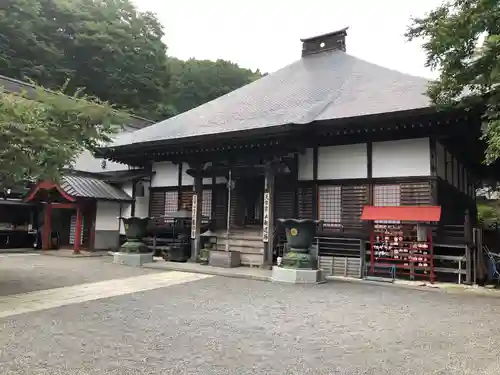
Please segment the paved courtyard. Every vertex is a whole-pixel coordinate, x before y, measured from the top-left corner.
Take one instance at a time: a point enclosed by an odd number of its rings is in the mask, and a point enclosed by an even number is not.
[[[89,275],[102,279],[91,288],[75,284],[60,291],[85,290],[87,294],[81,300],[69,300],[67,305],[46,309],[34,306],[34,312],[13,314],[0,319],[0,374],[273,374],[500,374],[499,299],[480,296],[449,294],[439,291],[420,291],[381,286],[336,282],[315,286],[276,285],[271,283],[176,272],[152,272],[109,264],[109,259],[67,259],[30,257],[28,262],[73,262],[73,282],[89,282]],[[23,294],[0,298],[0,310],[6,298],[12,303],[24,303]],[[47,293],[47,303],[64,295],[41,291],[32,295]],[[93,298],[89,293],[102,293]]]

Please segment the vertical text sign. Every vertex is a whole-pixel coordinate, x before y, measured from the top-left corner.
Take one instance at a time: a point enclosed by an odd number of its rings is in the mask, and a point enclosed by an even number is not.
[[[197,222],[197,194],[193,194],[192,199],[192,218],[191,235],[191,239],[196,239],[196,231],[198,223]]]
[[[268,192],[266,192],[265,194],[264,192],[264,197],[263,202],[264,200],[263,211],[263,242],[267,243],[268,241],[269,243],[269,226],[270,206],[270,196]]]

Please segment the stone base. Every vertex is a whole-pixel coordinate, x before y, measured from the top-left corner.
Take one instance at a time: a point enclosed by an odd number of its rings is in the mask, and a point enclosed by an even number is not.
[[[235,267],[239,267],[241,264],[240,252],[236,251],[223,251],[211,250],[209,257],[209,265],[216,267],[231,268]]]
[[[321,270],[305,269],[296,269],[273,266],[272,271],[272,281],[275,282],[291,283],[296,284],[314,284],[321,283],[325,282],[325,276]]]
[[[123,244],[120,249],[121,252],[126,253],[149,253],[149,250],[147,245],[141,241],[137,240],[129,240]]]
[[[115,252],[113,255],[113,263],[126,265],[129,266],[139,267],[146,263],[153,263],[153,253],[131,253]]]

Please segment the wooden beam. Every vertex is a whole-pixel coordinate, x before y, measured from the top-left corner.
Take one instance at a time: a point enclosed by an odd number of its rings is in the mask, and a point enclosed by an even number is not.
[[[81,241],[82,235],[83,220],[82,209],[81,205],[78,205],[76,211],[76,225],[75,232],[74,249],[73,253],[75,254],[79,254],[80,252]]]
[[[42,249],[45,250],[49,250],[51,247],[50,239],[51,227],[52,207],[50,203],[45,205],[44,220],[44,224],[42,236]]]

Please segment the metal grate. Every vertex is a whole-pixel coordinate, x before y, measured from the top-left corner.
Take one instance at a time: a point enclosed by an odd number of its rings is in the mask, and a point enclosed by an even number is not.
[[[205,217],[211,218],[212,216],[212,190],[210,189],[206,189],[208,190],[203,190],[202,201],[202,216],[207,216]]]
[[[341,186],[320,186],[318,191],[319,211],[319,217],[324,223],[324,228],[332,228],[341,226],[342,202]]]

